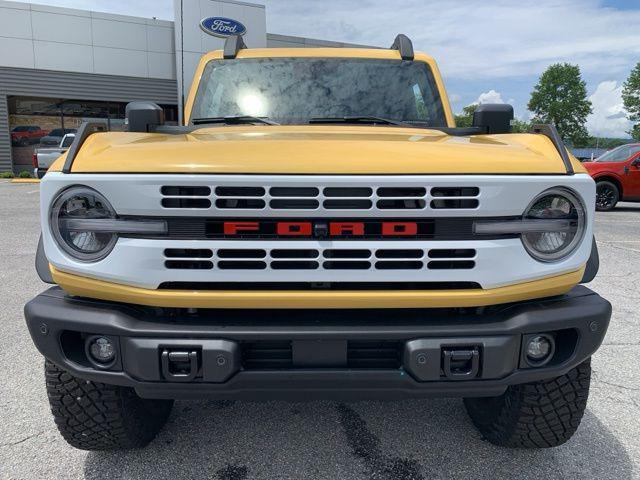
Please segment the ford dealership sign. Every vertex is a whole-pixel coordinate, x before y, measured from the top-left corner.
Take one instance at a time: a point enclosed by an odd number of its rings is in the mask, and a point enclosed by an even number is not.
[[[224,38],[234,35],[244,35],[246,32],[246,27],[240,22],[236,20],[224,17],[206,17],[201,20],[200,25],[201,29],[211,35]]]

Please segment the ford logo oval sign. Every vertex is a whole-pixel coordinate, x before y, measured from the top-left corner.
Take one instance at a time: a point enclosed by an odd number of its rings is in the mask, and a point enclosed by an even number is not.
[[[224,17],[206,17],[201,20],[200,25],[202,30],[211,35],[224,38],[235,35],[240,36],[246,34],[246,27],[240,22],[236,20]]]

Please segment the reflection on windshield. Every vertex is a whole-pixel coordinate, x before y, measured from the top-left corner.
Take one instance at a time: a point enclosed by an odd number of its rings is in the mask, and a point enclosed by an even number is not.
[[[192,118],[203,118],[247,115],[268,118],[279,123],[290,124],[307,124],[310,119],[319,117],[372,116],[407,122],[415,122],[427,126],[446,126],[444,111],[432,73],[427,63],[388,60],[342,58],[270,58],[262,59],[212,60],[204,70],[195,102]]]

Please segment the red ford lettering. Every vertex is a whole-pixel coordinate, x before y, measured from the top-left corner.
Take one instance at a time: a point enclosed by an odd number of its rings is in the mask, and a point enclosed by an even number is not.
[[[331,222],[330,225],[329,232],[331,236],[340,236],[344,235],[363,236],[365,233],[365,226],[363,222]]]
[[[309,222],[278,222],[277,227],[277,234],[285,236],[310,236],[312,233],[312,224]]]
[[[416,235],[418,230],[417,223],[413,222],[382,222],[382,236],[407,236]]]

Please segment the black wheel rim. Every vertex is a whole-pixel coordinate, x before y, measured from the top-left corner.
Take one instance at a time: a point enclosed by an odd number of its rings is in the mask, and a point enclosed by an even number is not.
[[[597,206],[604,209],[612,207],[615,201],[616,193],[612,187],[608,185],[599,185],[597,189],[596,202]]]

